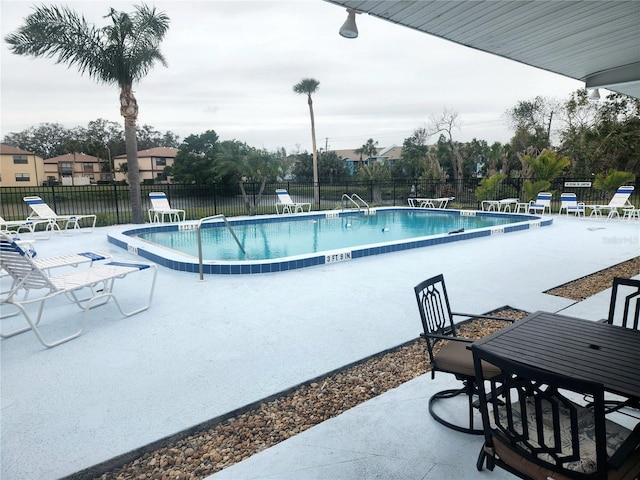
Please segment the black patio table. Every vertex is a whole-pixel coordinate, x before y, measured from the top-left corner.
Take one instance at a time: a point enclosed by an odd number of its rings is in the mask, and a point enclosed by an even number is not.
[[[600,383],[607,391],[640,401],[640,331],[583,319],[546,312],[538,311],[507,327],[473,343],[474,347],[514,361],[567,376]]]

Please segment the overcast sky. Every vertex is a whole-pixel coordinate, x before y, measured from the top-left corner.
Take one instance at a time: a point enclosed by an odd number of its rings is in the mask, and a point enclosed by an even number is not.
[[[345,9],[321,0],[262,1],[147,1],[170,16],[170,28],[161,48],[169,67],[158,64],[134,89],[139,103],[139,126],[147,123],[163,133],[169,130],[183,138],[213,129],[222,140],[239,140],[258,148],[273,150],[282,146],[289,152],[311,150],[310,118],[305,95],[294,94],[292,86],[308,76],[321,82],[313,100],[319,149],[359,148],[371,137],[382,147],[401,144],[414,130],[447,109],[457,112],[462,123],[460,130],[454,130],[454,139],[463,142],[478,139],[506,142],[513,136],[504,121],[504,112],[520,101],[541,96],[564,99],[584,83],[458,45],[363,14],[357,16],[359,38],[351,40],[340,37],[337,31],[346,18]],[[101,84],[45,57],[36,59],[11,54],[3,39],[1,54],[1,133],[18,132],[41,123],[59,123],[68,128],[87,125],[90,121],[102,118],[121,123],[117,86]],[[105,26],[109,7],[130,12],[138,2],[71,1],[64,3],[98,26]],[[37,2],[0,0],[2,37],[17,30]]]

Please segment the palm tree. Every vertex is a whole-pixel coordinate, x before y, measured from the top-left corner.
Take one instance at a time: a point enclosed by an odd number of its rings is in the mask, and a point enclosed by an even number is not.
[[[312,145],[313,171],[314,202],[317,206],[319,203],[319,186],[316,142],[315,127],[315,123],[313,109],[313,104],[311,95],[316,92],[319,86],[320,82],[312,78],[303,79],[293,87],[294,92],[307,95],[311,121]]]
[[[133,223],[143,223],[142,203],[141,199],[137,153],[136,123],[138,114],[138,105],[132,89],[134,84],[147,74],[157,60],[165,67],[166,62],[158,47],[169,28],[169,19],[167,15],[143,4],[135,7],[136,11],[130,14],[111,9],[107,16],[113,22],[108,26],[98,29],[67,7],[43,6],[34,8],[34,12],[25,19],[25,24],[15,32],[4,38],[14,54],[38,57],[57,57],[57,62],[77,67],[81,74],[87,73],[89,77],[101,83],[118,85],[120,92],[120,112],[124,119],[125,143],[129,176],[132,216]]]

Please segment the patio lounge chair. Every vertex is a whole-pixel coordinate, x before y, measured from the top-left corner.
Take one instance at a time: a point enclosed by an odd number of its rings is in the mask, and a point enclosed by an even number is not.
[[[186,214],[184,210],[171,208],[168,200],[164,192],[150,192],[149,196],[152,206],[152,208],[148,210],[149,221],[152,223],[158,223],[156,222],[164,223],[165,215],[167,216],[170,222],[175,222],[184,221]]]
[[[481,471],[486,460],[487,469],[493,470],[496,465],[521,478],[536,479],[608,479],[636,479],[640,473],[640,425],[632,431],[606,418],[603,384],[568,377],[499,357],[472,345],[485,440],[477,462],[477,469]],[[581,401],[585,396],[595,400],[588,404]]]
[[[96,215],[92,214],[72,215],[59,215],[38,196],[28,196],[23,198],[32,210],[32,214],[26,219],[29,221],[48,221],[46,228],[47,231],[53,231],[55,230],[62,231],[58,222],[63,222],[65,231],[71,227],[72,230],[80,230],[80,220],[90,219],[91,225],[87,232],[91,232],[95,227],[96,219]]]
[[[536,200],[530,202],[528,207],[529,213],[535,213],[539,212],[543,216],[546,210],[550,215],[551,211],[551,206],[552,194],[549,192],[540,192],[537,196]]]
[[[1,217],[0,218],[0,231],[7,233],[12,233],[18,235],[24,232],[28,232],[35,235],[36,226],[39,224],[49,224],[49,219],[41,220],[37,220],[33,219],[29,220],[24,220],[8,221]]]
[[[40,342],[47,347],[53,347],[77,337],[83,332],[89,312],[92,308],[106,304],[112,299],[121,313],[127,317],[148,309],[152,299],[158,267],[154,264],[111,262],[58,275],[49,275],[34,260],[29,254],[7,235],[0,236],[0,267],[8,273],[13,279],[15,286],[8,296],[0,300],[3,305],[12,305],[18,309],[28,323],[28,327],[20,328],[0,334],[1,338],[8,338],[27,331],[32,330]],[[80,328],[75,333],[53,341],[46,341],[40,330],[39,325],[46,308],[46,302],[57,297],[64,297],[76,304],[83,312]],[[148,269],[154,269],[147,301],[143,306],[131,311],[124,311],[113,292],[115,281],[129,275]],[[18,292],[24,289],[28,291],[41,291],[39,295],[30,298],[18,299]],[[79,292],[84,290],[91,292],[89,298],[83,299],[78,297]]]
[[[561,214],[564,210],[567,215],[572,211],[576,216],[585,215],[585,206],[584,202],[578,202],[577,197],[575,193],[562,193],[561,196],[561,204],[559,212]]]
[[[473,410],[474,406],[473,396],[477,394],[472,354],[468,347],[472,341],[457,335],[454,317],[481,318],[499,320],[512,323],[514,319],[484,315],[452,312],[442,274],[423,281],[414,288],[423,328],[422,336],[426,341],[433,379],[437,370],[452,374],[464,384],[460,389],[446,390],[434,394],[429,401],[429,412],[434,419],[445,426],[464,433],[482,434],[484,430],[474,428]],[[461,426],[448,421],[435,411],[434,406],[437,401],[452,398],[461,394],[468,396],[469,425]],[[435,348],[437,344],[440,349]]]
[[[311,203],[295,202],[293,201],[288,193],[286,189],[276,189],[277,198],[275,206],[277,214],[283,214],[287,213],[291,214],[305,211],[306,207],[309,213],[311,209]],[[279,206],[282,206],[282,211],[279,211]]]
[[[90,251],[51,257],[39,257],[34,249],[32,244],[4,234],[0,238],[4,242],[14,241],[24,252],[32,258],[36,266],[49,275],[51,270],[66,267],[71,267],[76,268],[82,265],[93,266],[94,262],[108,259],[112,256],[99,252],[94,252]],[[26,288],[24,284],[19,284],[14,278],[7,291],[0,292],[0,297],[5,298],[14,295],[20,290],[24,290],[24,299],[28,296],[30,289]],[[5,318],[16,315],[17,311],[8,313],[3,311],[0,318]],[[3,269],[2,271],[3,276],[7,274]]]
[[[518,209],[518,204],[520,203],[518,198],[507,198],[500,200],[482,200],[481,207],[483,211],[511,212],[512,205],[516,213]]]
[[[607,219],[612,218],[619,215],[618,209],[628,207],[633,209],[633,204],[629,203],[629,198],[634,189],[634,186],[620,186],[613,197],[607,205],[591,205],[587,204],[585,208],[591,209],[590,216],[601,216],[603,211],[608,211]]]
[[[445,209],[450,201],[454,200],[455,197],[424,198],[411,197],[407,199],[410,207],[428,208],[432,208]]]

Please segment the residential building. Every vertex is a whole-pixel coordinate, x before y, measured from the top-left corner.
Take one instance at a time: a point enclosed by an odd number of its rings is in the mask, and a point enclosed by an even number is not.
[[[102,177],[103,163],[108,171],[108,161],[82,153],[70,153],[44,160],[44,166],[45,180],[48,182],[59,182],[65,185],[86,185],[97,182],[99,180],[107,180],[111,177],[107,170]]]
[[[138,152],[139,178],[141,183],[147,183],[168,182],[167,176],[164,173],[164,167],[172,165],[179,150],[175,148],[163,147],[157,147]],[[115,177],[116,181],[123,181],[127,180],[126,173],[123,172],[123,166],[127,161],[126,154],[114,157]]]
[[[371,157],[367,157],[363,154],[357,153],[355,149],[333,150],[340,159],[341,159],[352,175],[356,173],[357,169],[360,165],[366,165],[377,161],[386,164],[392,165],[395,161],[400,159],[402,154],[402,148],[392,144],[391,146],[377,149],[376,155]]]
[[[3,143],[0,146],[0,186],[38,186],[46,179],[44,171],[43,159],[35,154]]]

